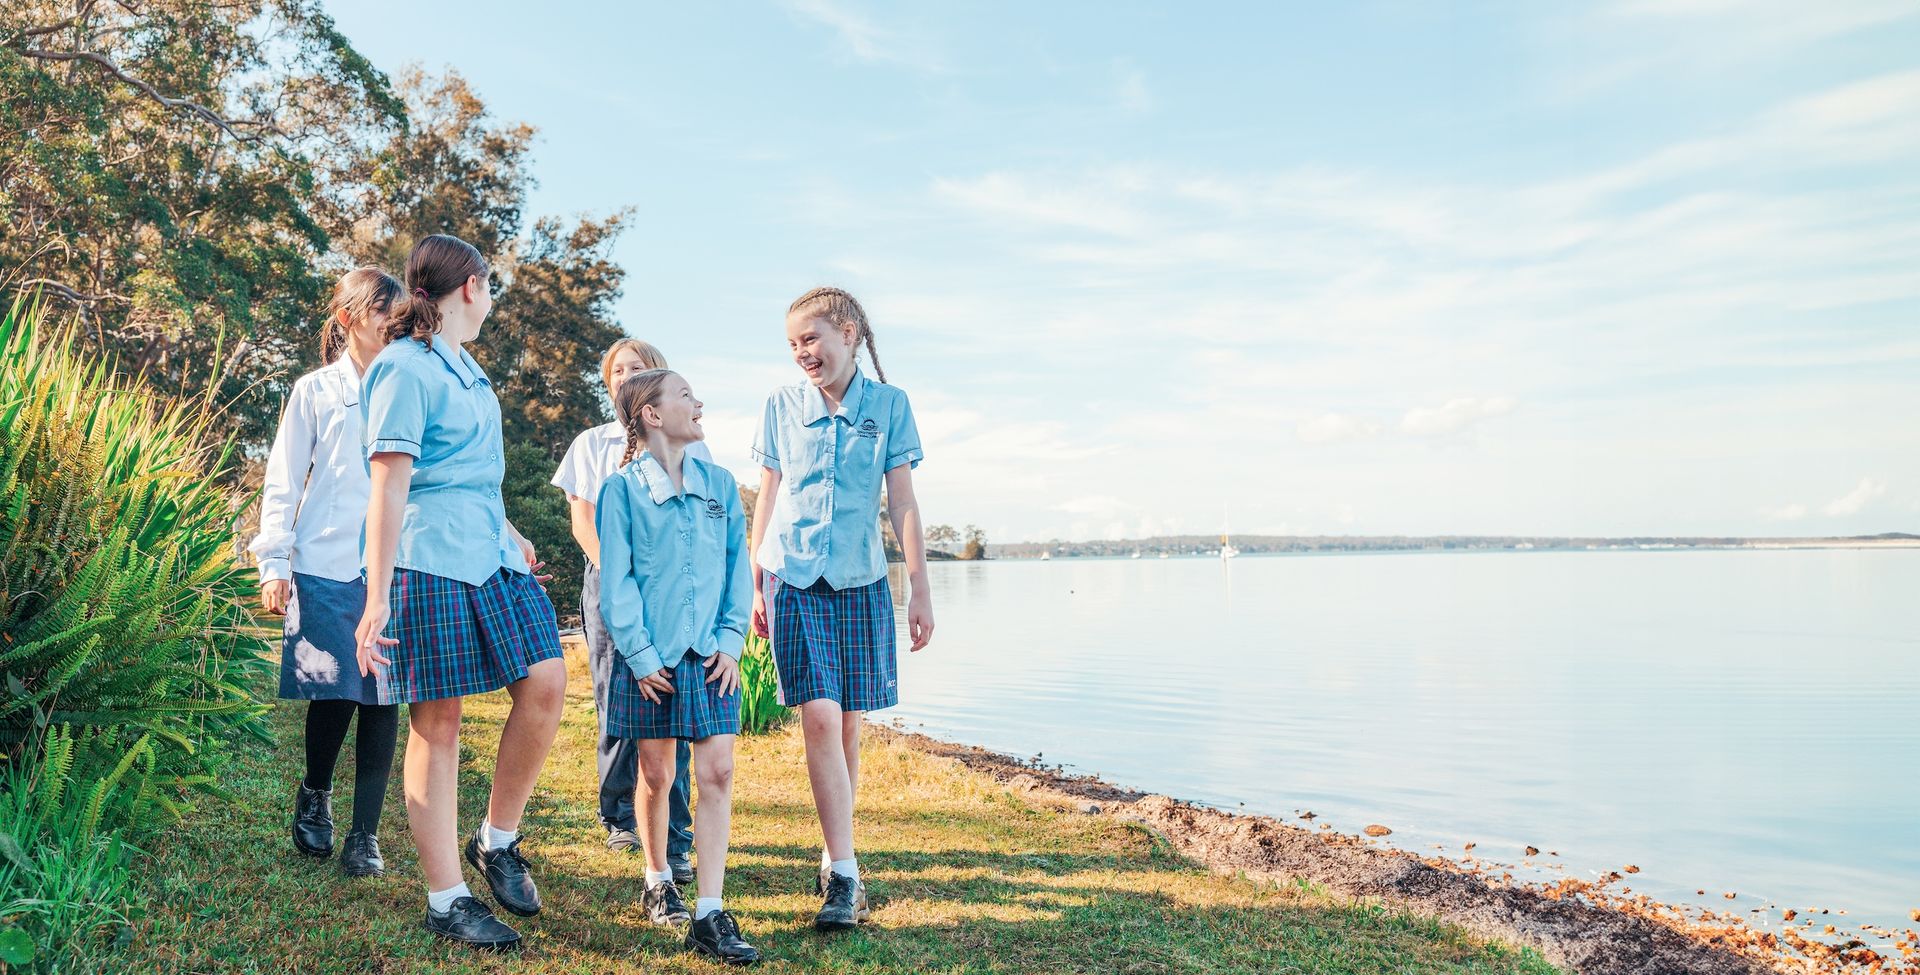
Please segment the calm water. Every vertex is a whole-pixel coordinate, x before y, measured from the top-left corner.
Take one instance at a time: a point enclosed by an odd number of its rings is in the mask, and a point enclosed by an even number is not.
[[[918,731],[1067,765],[1133,787],[1290,818],[1306,808],[1344,832],[1378,821],[1395,829],[1391,842],[1419,852],[1477,842],[1477,854],[1516,863],[1532,843],[1576,877],[1636,863],[1632,887],[1667,901],[1746,909],[1764,904],[1849,910],[1847,920],[1906,926],[1920,892],[1920,550],[1873,551],[1577,552],[1366,555],[933,564],[930,569],[940,630],[934,648],[901,661],[901,706],[883,715]]]

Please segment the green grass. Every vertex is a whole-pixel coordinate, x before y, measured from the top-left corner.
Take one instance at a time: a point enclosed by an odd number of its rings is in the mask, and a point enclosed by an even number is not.
[[[1181,859],[1149,832],[1114,820],[1051,809],[981,776],[893,741],[871,741],[865,754],[859,828],[862,864],[877,906],[870,928],[827,939],[809,931],[819,838],[812,814],[796,726],[766,736],[740,739],[728,904],[768,959],[762,971],[868,973],[971,972],[1547,973],[1555,971],[1532,955],[1481,941],[1452,928],[1373,905],[1344,903],[1302,885],[1262,885],[1212,874]],[[289,848],[284,813],[299,765],[299,705],[282,705],[272,718],[280,745],[237,761],[226,783],[242,800],[235,808],[208,807],[154,839],[136,877],[152,898],[133,920],[129,945],[102,967],[129,972],[586,973],[720,970],[680,952],[678,934],[646,924],[639,908],[642,860],[606,851],[594,813],[593,715],[584,662],[575,652],[566,720],[523,827],[547,906],[540,918],[517,922],[528,942],[517,955],[487,956],[449,947],[418,930],[424,896],[400,805],[397,769],[382,836],[391,874],[377,881],[348,882],[333,863],[302,860]],[[480,813],[505,699],[497,694],[469,701],[462,777],[463,829]],[[348,748],[335,805],[344,813],[352,780]]]

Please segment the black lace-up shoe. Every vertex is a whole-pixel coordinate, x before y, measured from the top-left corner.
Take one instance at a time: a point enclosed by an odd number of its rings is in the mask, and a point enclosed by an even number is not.
[[[493,895],[503,908],[514,914],[525,917],[535,916],[541,910],[541,902],[531,871],[531,863],[519,852],[520,838],[516,839],[502,850],[482,850],[477,832],[465,845],[465,857],[468,863],[483,874]]]
[[[751,965],[760,959],[760,952],[741,937],[737,922],[727,911],[714,911],[703,918],[692,921],[685,942],[687,949],[731,965]]]
[[[684,887],[694,885],[697,878],[696,871],[690,858],[685,856],[675,857],[669,856],[668,865],[676,884]]]
[[[851,929],[859,923],[862,914],[857,908],[861,899],[858,881],[838,873],[832,873],[827,882],[822,906],[815,919],[815,928],[822,931],[838,931]]]
[[[662,925],[678,925],[688,923],[691,916],[677,885],[671,881],[662,881],[647,888],[643,896],[643,906],[651,922]]]
[[[316,790],[308,788],[302,781],[297,790],[292,830],[293,843],[299,852],[308,856],[324,859],[333,854],[334,825],[330,802],[331,790]]]
[[[484,949],[499,950],[518,946],[522,940],[519,933],[496,918],[491,909],[473,897],[461,897],[445,912],[438,912],[428,909],[423,926],[430,932],[454,942]]]
[[[350,831],[343,845],[340,864],[342,872],[349,877],[370,877],[384,875],[385,869],[377,838],[374,834],[358,831]]]

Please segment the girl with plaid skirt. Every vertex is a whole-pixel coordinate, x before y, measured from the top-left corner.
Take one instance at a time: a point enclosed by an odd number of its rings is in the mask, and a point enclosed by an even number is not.
[[[541,906],[529,863],[519,849],[518,825],[561,718],[566,676],[553,608],[534,572],[541,567],[529,542],[507,521],[500,495],[504,469],[500,408],[488,378],[463,346],[475,338],[492,306],[489,268],[474,247],[452,236],[432,235],[414,245],[405,269],[407,293],[392,315],[390,343],[369,368],[362,401],[365,449],[371,480],[363,554],[368,595],[355,637],[360,672],[373,677],[381,703],[408,703],[410,735],[403,768],[409,822],[429,891],[425,928],[454,942],[491,949],[517,945],[521,938],[463,883],[456,821],[461,697],[507,688],[513,703],[500,740],[486,819],[464,845],[465,858],[487,881],[495,900],[513,914],[533,916]]]
[[[746,554],[746,525],[736,481],[725,469],[694,456],[689,448],[702,441],[701,405],[681,376],[660,368],[629,377],[615,392],[616,411],[628,434],[621,467],[599,491],[596,517],[602,568],[600,609],[622,663],[609,680],[604,720],[608,734],[636,740],[639,746],[641,839],[647,861],[644,907],[655,924],[688,924],[687,949],[736,965],[758,961],[758,951],[744,940],[722,900],[730,826],[734,739],[740,724],[739,668],[751,602],[752,581]],[[690,917],[667,860],[669,794],[675,777],[677,743],[690,741],[698,793],[696,832],[698,901]]]
[[[753,530],[756,586],[752,619],[757,633],[770,635],[783,704],[801,711],[810,784],[826,844],[816,885],[824,900],[814,926],[825,931],[849,929],[867,917],[867,900],[854,851],[853,818],[859,771],[859,735],[863,713],[897,704],[895,622],[879,525],[883,485],[887,512],[905,558],[911,590],[906,609],[912,652],[928,645],[934,624],[927,582],[922,520],[913,491],[911,471],[924,456],[907,395],[884,381],[867,315],[850,293],[821,287],[799,297],[787,311],[786,332],[793,358],[806,381],[775,390],[767,402],[752,454],[763,467]],[[866,378],[856,363],[858,345],[864,343],[879,382]]]
[[[374,684],[359,675],[353,633],[366,601],[358,548],[370,487],[361,452],[360,400],[364,373],[385,346],[389,313],[402,291],[400,283],[379,268],[363,267],[345,274],[336,285],[321,336],[322,367],[299,378],[293,386],[266,463],[259,532],[249,547],[259,563],[263,607],[285,617],[279,697],[308,702],[305,722],[306,770],[294,796],[292,843],[300,854],[325,859],[335,850],[331,796],[335,766],[352,722],[358,717],[352,826],[341,848],[340,869],[350,877],[374,876],[385,872],[377,835],[396,744],[398,706],[380,703]]]

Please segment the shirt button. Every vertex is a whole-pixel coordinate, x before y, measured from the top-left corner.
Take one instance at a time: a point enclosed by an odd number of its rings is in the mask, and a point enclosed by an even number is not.
[[[497,531],[490,533],[490,537],[497,541],[501,534]]]

